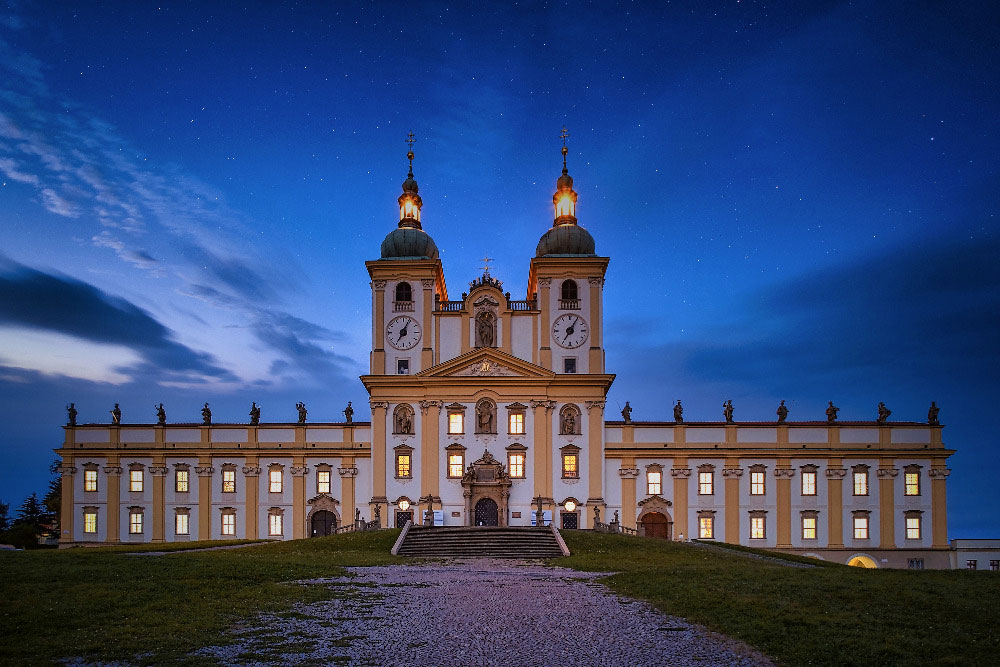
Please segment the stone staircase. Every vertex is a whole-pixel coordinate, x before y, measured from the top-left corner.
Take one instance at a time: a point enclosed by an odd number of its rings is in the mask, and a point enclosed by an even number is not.
[[[540,528],[530,527],[427,527],[410,525],[405,527],[392,552],[401,556],[439,558],[498,558],[539,559],[559,557],[569,553],[557,531],[551,527]]]

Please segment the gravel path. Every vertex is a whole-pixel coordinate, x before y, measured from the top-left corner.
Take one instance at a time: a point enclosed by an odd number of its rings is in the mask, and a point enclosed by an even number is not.
[[[614,595],[596,580],[605,575],[543,566],[536,563],[476,559],[423,565],[351,568],[349,577],[309,580],[307,584],[334,587],[337,599],[297,606],[279,615],[264,615],[231,633],[232,644],[201,649],[200,655],[216,657],[225,664],[456,665],[740,665],[772,665],[767,658],[740,643],[656,611],[647,604]]]

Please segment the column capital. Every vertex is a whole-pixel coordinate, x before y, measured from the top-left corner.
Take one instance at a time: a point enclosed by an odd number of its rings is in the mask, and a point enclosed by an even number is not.
[[[541,286],[548,287],[551,283],[551,278],[547,277],[539,277],[537,280],[538,285]]]
[[[928,470],[928,476],[933,479],[940,479],[944,480],[946,478],[950,475],[951,471],[950,469],[940,468],[933,468]]]
[[[387,410],[390,404],[386,401],[370,401],[370,408],[373,410],[380,409]]]
[[[606,401],[585,401],[585,407],[588,414],[592,408],[597,408],[601,410],[605,409]]]
[[[244,466],[242,469],[243,474],[248,477],[254,477],[259,476],[261,472],[261,468],[257,466]]]
[[[434,287],[435,281],[434,279],[422,279],[420,280],[422,288],[426,289],[430,289]]]
[[[675,478],[681,478],[685,479],[690,477],[692,472],[691,468],[672,468],[670,471],[671,476]]]
[[[158,466],[152,465],[148,467],[149,473],[154,476],[166,476],[168,469],[166,466]]]
[[[828,479],[835,480],[841,480],[846,477],[847,471],[845,468],[827,468],[825,471],[825,475]]]
[[[634,478],[638,477],[639,473],[639,469],[634,467],[623,467],[618,470],[620,477],[625,478]]]
[[[200,477],[209,477],[213,475],[215,470],[213,466],[196,466],[195,468],[196,474]]]
[[[77,472],[77,468],[71,465],[67,466],[68,465],[61,465],[57,468],[57,472],[63,475],[72,475]]]
[[[351,478],[355,477],[358,473],[357,467],[338,467],[338,473],[343,477],[347,477]]]
[[[387,280],[374,280],[370,283],[372,287],[377,290],[384,290],[387,284]]]
[[[529,401],[529,404],[532,409],[536,409],[542,407],[546,409],[546,411],[550,411],[554,410],[556,403],[552,400],[537,400],[533,399]]]
[[[122,468],[119,466],[107,466],[103,468],[103,472],[108,475],[122,475]]]
[[[308,474],[308,466],[290,466],[290,472],[293,476],[298,477],[302,477]]]
[[[898,468],[879,468],[876,472],[878,479],[891,479],[897,477],[899,472]]]
[[[722,474],[724,478],[737,478],[741,477],[744,473],[744,468],[733,467],[735,468],[722,468]]]
[[[421,410],[421,413],[426,415],[428,410],[433,407],[440,408],[442,404],[442,401],[436,400],[419,400],[419,406]]]
[[[588,280],[589,284],[593,286],[602,286],[605,281],[604,277],[596,276],[594,277],[589,277]]]
[[[791,479],[795,474],[795,468],[786,467],[778,468],[776,467],[773,472],[774,476],[779,479]]]

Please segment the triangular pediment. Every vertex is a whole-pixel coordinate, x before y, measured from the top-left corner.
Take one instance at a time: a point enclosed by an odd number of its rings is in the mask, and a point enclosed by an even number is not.
[[[494,348],[477,348],[457,357],[417,373],[416,377],[513,377],[550,378],[556,376],[552,371]]]

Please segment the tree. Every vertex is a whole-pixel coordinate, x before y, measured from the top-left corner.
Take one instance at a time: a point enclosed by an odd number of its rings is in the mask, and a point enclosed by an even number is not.
[[[17,519],[15,525],[21,524],[30,526],[36,534],[41,532],[42,525],[46,518],[43,505],[38,501],[37,494],[33,492],[22,504],[18,511]]]
[[[48,490],[43,498],[43,502],[46,515],[45,519],[47,523],[51,523],[57,534],[60,526],[62,490],[62,476],[60,470],[62,464],[60,460],[56,460],[50,465],[49,470],[55,476],[50,480]]]
[[[9,504],[4,503],[0,502],[0,532],[4,532],[10,528]]]

